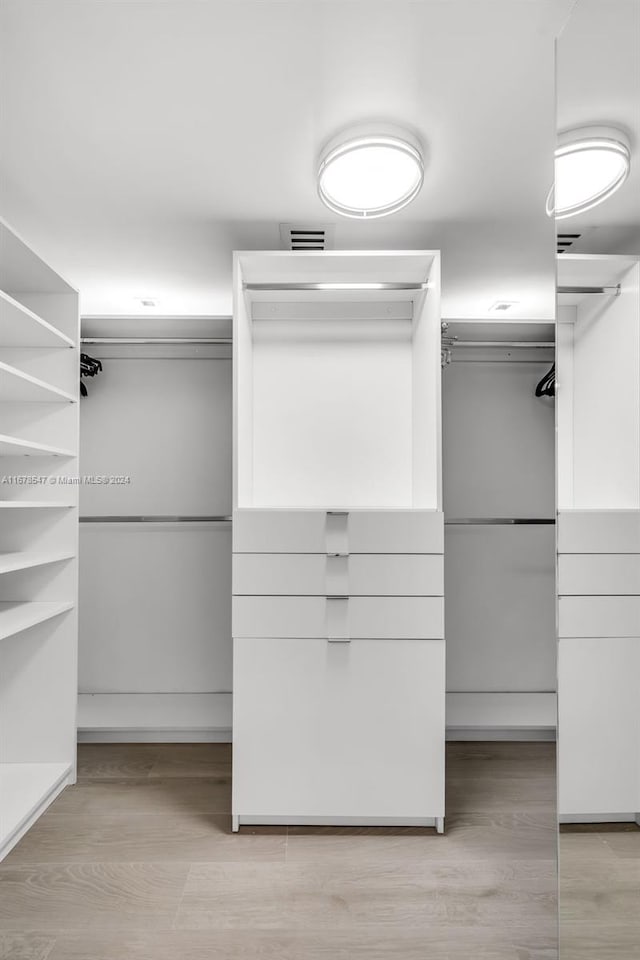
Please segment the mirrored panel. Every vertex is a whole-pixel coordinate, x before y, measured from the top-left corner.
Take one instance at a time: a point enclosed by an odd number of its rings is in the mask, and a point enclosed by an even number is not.
[[[557,372],[558,640],[558,778],[561,960],[636,960],[640,955],[640,169],[636,160],[640,128],[640,4],[631,0],[583,0],[577,4],[558,42],[558,117],[560,158],[556,169],[556,205],[558,240]]]

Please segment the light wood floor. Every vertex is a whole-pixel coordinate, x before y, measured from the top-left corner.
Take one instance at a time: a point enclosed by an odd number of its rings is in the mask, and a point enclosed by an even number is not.
[[[449,744],[447,830],[443,838],[426,829],[244,828],[239,835],[230,835],[230,748],[226,745],[81,745],[79,785],[68,788],[0,866],[0,956],[5,960],[557,960],[556,842],[554,746],[547,743],[477,744]]]
[[[592,827],[563,826],[560,836],[560,939],[562,960],[640,960],[640,829],[632,824],[611,824]]]

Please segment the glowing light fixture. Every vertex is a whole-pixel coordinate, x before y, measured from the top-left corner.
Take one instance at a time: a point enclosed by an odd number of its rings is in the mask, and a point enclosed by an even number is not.
[[[396,128],[378,126],[370,129],[360,128],[330,141],[321,154],[317,175],[319,196],[329,209],[344,216],[359,219],[377,218],[397,212],[413,200],[422,187],[424,176],[424,164],[422,150],[418,141],[409,134]]]
[[[627,178],[630,170],[630,144],[625,134],[614,128],[599,126],[588,126],[567,130],[559,135],[555,156],[555,183],[548,195],[546,207],[548,216],[563,219],[585,212],[606,200],[621,187]]]

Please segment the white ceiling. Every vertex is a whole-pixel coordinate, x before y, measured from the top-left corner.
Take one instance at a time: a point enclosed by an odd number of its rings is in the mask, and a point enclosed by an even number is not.
[[[80,288],[85,314],[130,314],[143,311],[135,297],[157,296],[162,314],[229,313],[231,250],[279,247],[279,222],[337,219],[336,246],[349,248],[434,247],[443,249],[444,313],[450,317],[484,316],[495,299],[520,300],[512,316],[548,318],[553,315],[553,226],[544,214],[544,199],[551,181],[555,120],[553,43],[575,0],[260,0],[0,0],[2,48],[0,132],[4,148],[0,169],[0,212]],[[428,167],[424,190],[410,207],[389,219],[364,224],[332,218],[316,197],[314,167],[321,144],[348,124],[371,119],[393,121],[414,129],[427,146]],[[619,95],[618,86],[597,102],[602,117],[593,117],[585,107],[582,82],[581,40],[568,40],[572,23],[561,40],[570,69],[561,65],[562,121],[605,118],[615,120],[606,98]],[[633,45],[628,37],[605,52],[609,62],[628,60]],[[636,0],[585,0],[600,12],[617,4],[638,9]],[[618,68],[619,87],[628,87],[634,68]],[[633,127],[631,97],[624,125]],[[610,70],[598,69],[608,82]]]

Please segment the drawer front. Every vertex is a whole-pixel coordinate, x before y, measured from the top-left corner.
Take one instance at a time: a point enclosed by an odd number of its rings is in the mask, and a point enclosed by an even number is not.
[[[640,731],[638,725],[638,705],[640,701],[640,638],[581,638],[560,640],[558,655],[559,723],[560,736],[558,746],[559,780],[559,814],[565,817],[587,815],[606,821],[608,814],[637,813],[640,803]]]
[[[640,553],[640,511],[633,510],[623,511],[561,511],[558,516],[558,553]]]
[[[640,554],[563,554],[558,557],[558,593],[565,596],[614,595],[640,595]]]
[[[445,653],[443,641],[381,640],[355,640],[349,644],[328,644],[324,640],[272,639],[264,638],[234,640],[233,811],[235,815],[303,818],[398,818],[444,816]]]
[[[321,554],[252,554],[246,553],[233,556],[233,593],[237,595],[292,595],[322,596],[339,594],[357,596],[443,596],[443,555],[355,554],[347,556],[329,556]]]
[[[444,637],[444,600],[438,597],[359,597],[341,598],[307,597],[233,596],[233,637],[312,638],[340,641],[356,638],[419,639],[438,639]]]
[[[235,510],[233,524],[233,550],[238,553],[437,553],[442,553],[444,542],[443,513],[436,511],[406,510],[381,511],[259,510]]]
[[[616,596],[588,596],[572,597],[559,597],[559,638],[597,637],[604,638],[640,637],[640,597]]]

